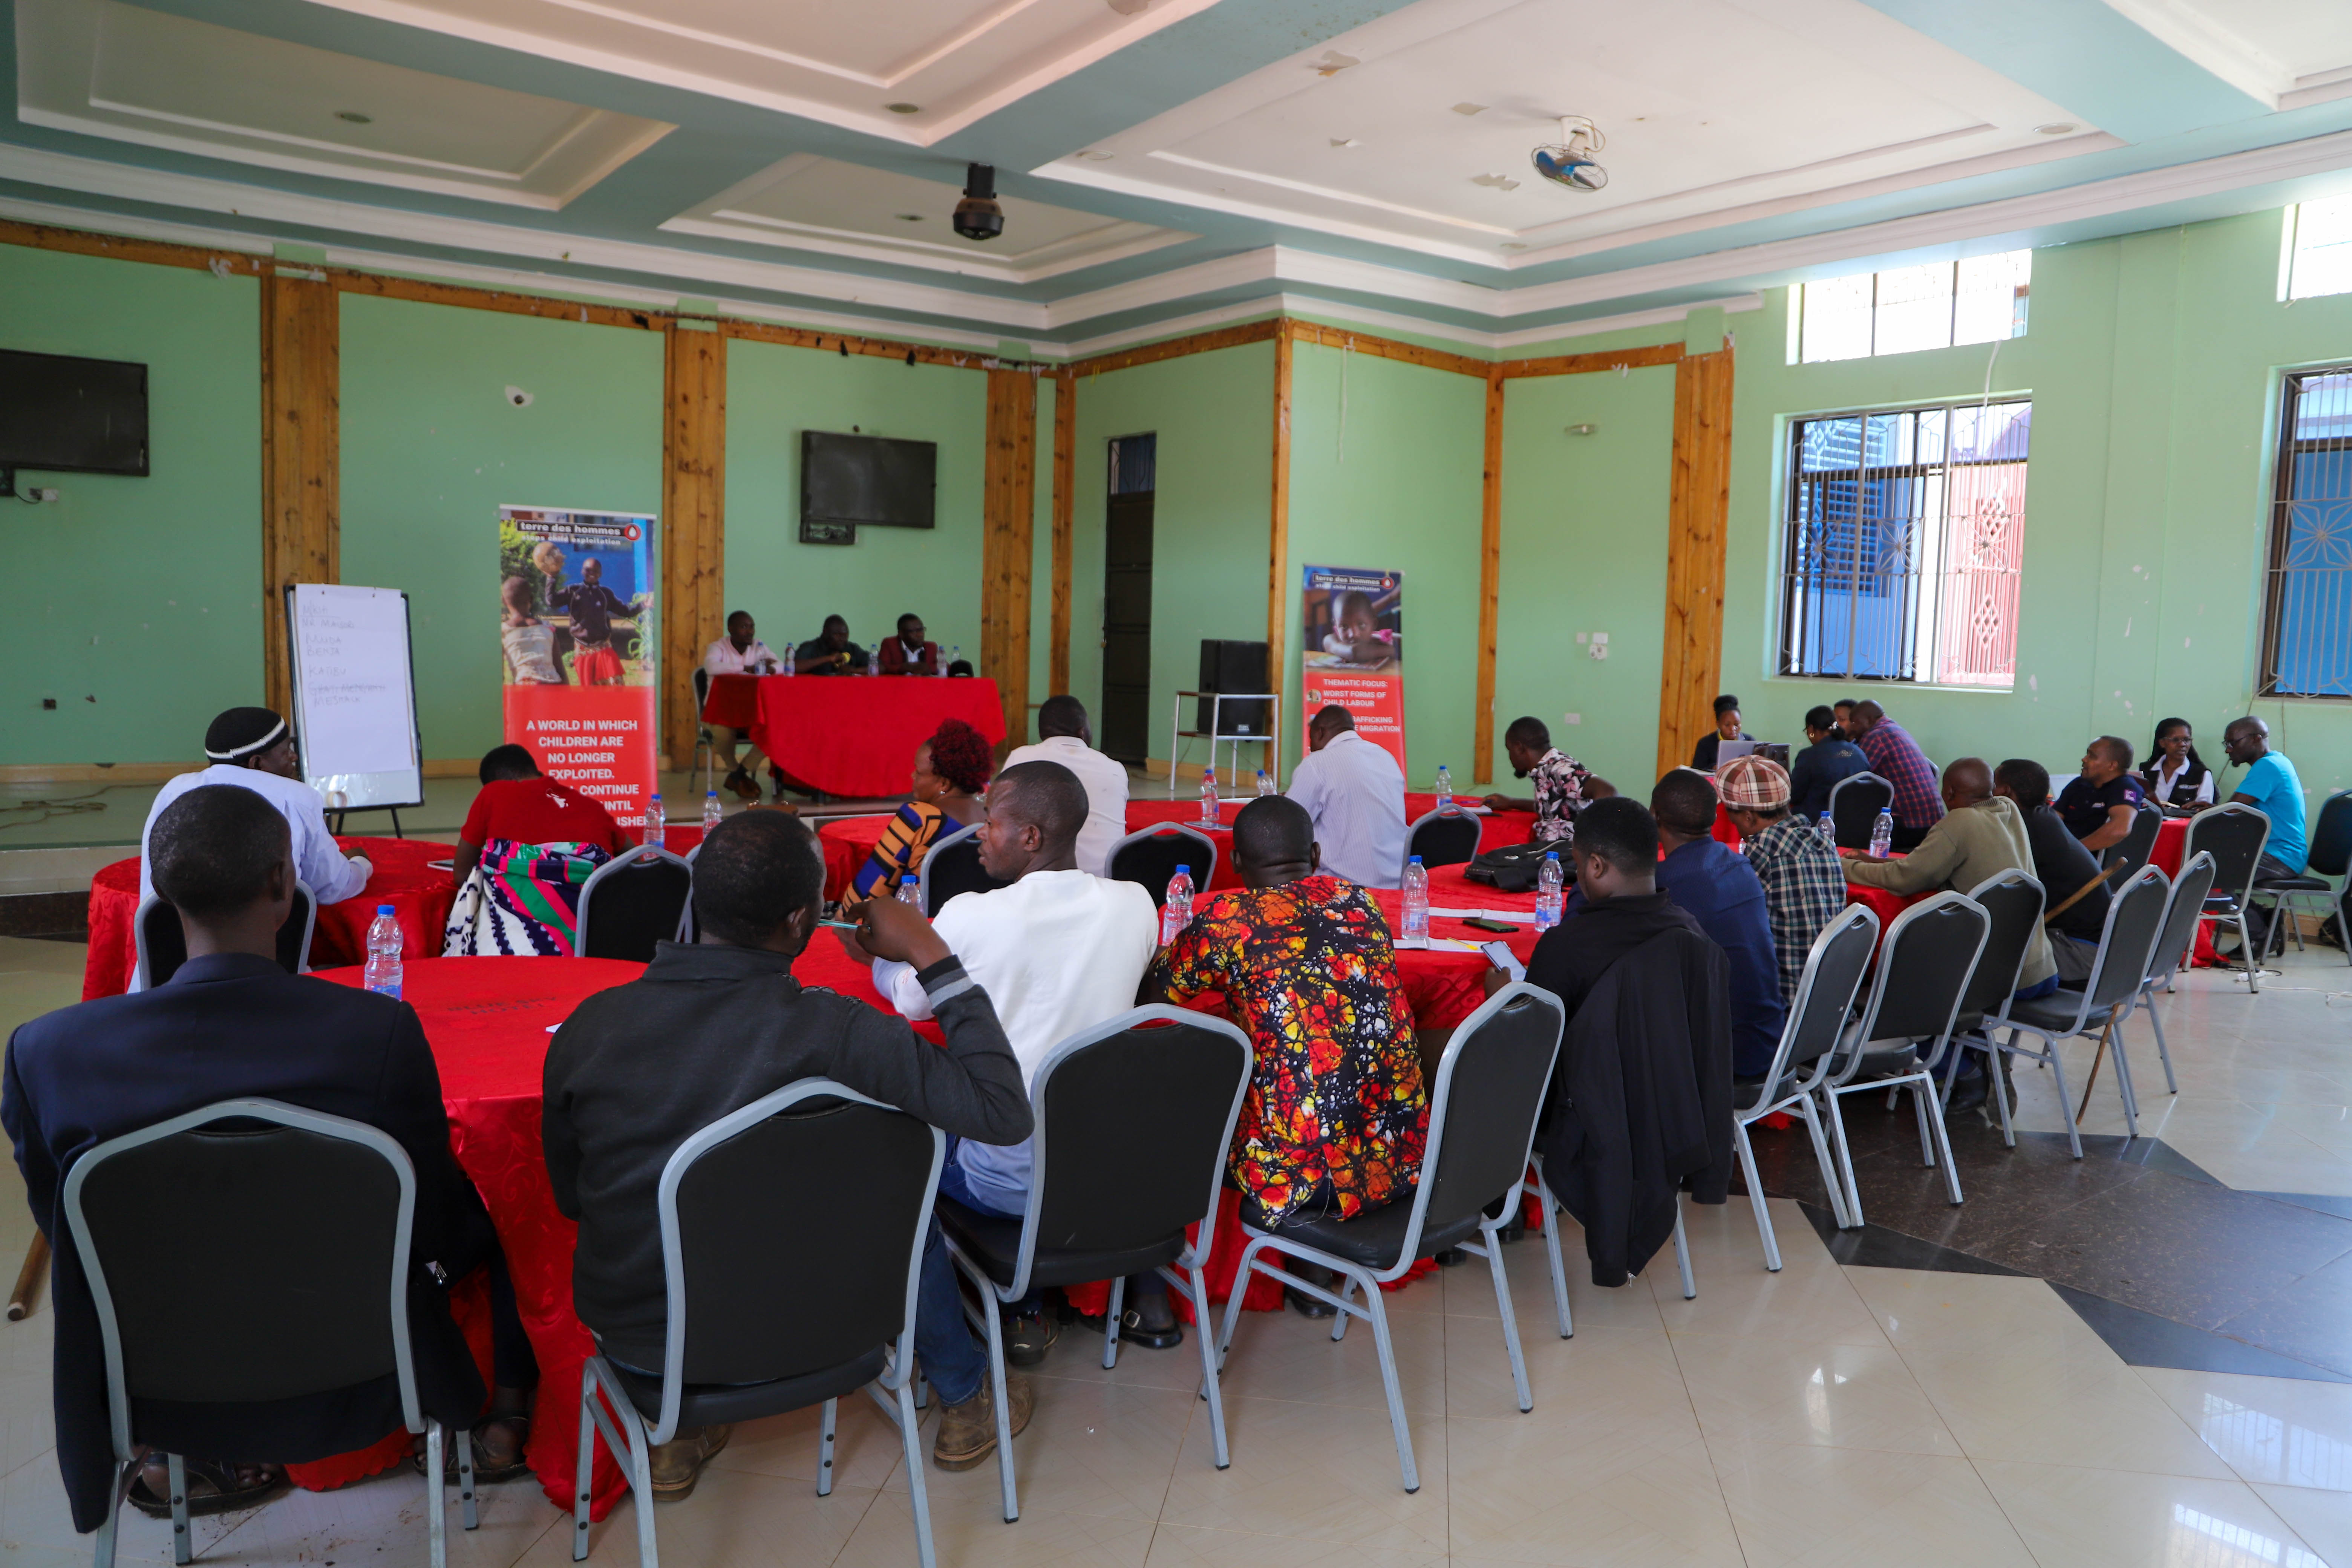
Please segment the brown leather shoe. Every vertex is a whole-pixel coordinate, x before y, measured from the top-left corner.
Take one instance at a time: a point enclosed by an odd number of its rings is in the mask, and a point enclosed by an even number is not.
[[[985,1377],[975,1395],[960,1405],[942,1404],[932,1455],[934,1465],[946,1471],[962,1471],[978,1466],[997,1449],[997,1435],[992,1384]],[[1016,1436],[1024,1429],[1034,1411],[1034,1391],[1025,1378],[1017,1373],[1008,1373],[1007,1384],[1012,1433]]]
[[[672,1441],[654,1447],[649,1459],[655,1500],[665,1502],[682,1500],[691,1494],[708,1460],[724,1449],[731,1435],[731,1425],[723,1424],[681,1432]]]

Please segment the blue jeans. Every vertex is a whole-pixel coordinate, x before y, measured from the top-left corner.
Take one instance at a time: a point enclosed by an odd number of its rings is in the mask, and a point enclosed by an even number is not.
[[[944,1403],[958,1405],[975,1396],[988,1371],[985,1347],[974,1338],[965,1318],[955,1267],[948,1253],[936,1218],[927,1235],[919,1287],[916,1342],[923,1373]],[[983,1212],[1018,1214],[974,1193],[956,1158],[952,1144],[940,1179],[940,1193]],[[1040,1304],[1034,1291],[1029,1300],[1016,1305],[1018,1310],[1034,1312]]]

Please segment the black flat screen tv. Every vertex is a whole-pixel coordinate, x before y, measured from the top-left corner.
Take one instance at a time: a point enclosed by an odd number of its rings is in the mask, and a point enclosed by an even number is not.
[[[937,448],[934,443],[804,429],[802,447],[802,520],[804,529],[810,523],[847,523],[929,529],[934,527]]]
[[[147,366],[140,363],[0,350],[0,468],[122,474],[143,477],[149,474]]]

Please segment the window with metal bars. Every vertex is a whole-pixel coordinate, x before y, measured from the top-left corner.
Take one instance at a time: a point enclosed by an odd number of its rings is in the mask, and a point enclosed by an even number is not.
[[[2013,686],[2031,399],[1841,415],[1795,421],[1791,427],[1782,563],[1780,674],[2004,688]]]
[[[2286,375],[2266,583],[2262,692],[2270,695],[2352,697],[2352,364]]]

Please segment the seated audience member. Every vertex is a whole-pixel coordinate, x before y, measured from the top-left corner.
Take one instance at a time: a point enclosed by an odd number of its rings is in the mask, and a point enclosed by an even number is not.
[[[1516,777],[1534,779],[1533,798],[1519,798],[1498,793],[1486,795],[1483,803],[1493,810],[1534,811],[1538,819],[1531,837],[1534,841],[1566,845],[1572,839],[1576,816],[1588,802],[1616,794],[1614,787],[1552,744],[1546,724],[1533,716],[1523,716],[1511,722],[1505,735],[1506,751]]]
[[[1154,980],[1163,999],[1181,1005],[1204,993],[1223,993],[1227,1010],[1253,1039],[1255,1072],[1235,1126],[1229,1163],[1231,1182],[1242,1191],[1245,1222],[1270,1228],[1302,1210],[1347,1220],[1411,1194],[1420,1169],[1429,1112],[1411,1009],[1399,974],[1390,932],[1373,897],[1360,886],[1319,871],[1319,854],[1306,811],[1286,796],[1255,798],[1237,816],[1231,837],[1242,889],[1207,896],[1154,968]],[[1291,1304],[1310,1317],[1330,1317],[1334,1309],[1292,1290]]]
[[[799,982],[792,969],[818,924],[823,863],[807,826],[793,816],[759,811],[727,818],[700,847],[693,890],[697,943],[661,942],[641,978],[587,998],[554,1035],[544,1066],[542,1130],[546,1163],[558,1209],[579,1223],[572,1279],[576,1311],[613,1362],[656,1375],[664,1360],[667,1297],[656,1205],[662,1170],[684,1140],[730,1112],[800,1079],[827,1077],[960,1136],[1019,1143],[1034,1125],[1022,1076],[990,1000],[918,911],[884,899],[866,907],[859,931],[866,952],[905,962],[918,993],[935,998],[944,1050],[882,1010]],[[926,1243],[916,1336],[923,1373],[944,1405],[932,1454],[942,1469],[971,1468],[995,1448],[994,1410],[983,1352],[967,1327],[937,1226]],[[684,1498],[730,1433],[724,1426],[681,1431],[651,1456],[655,1499]],[[1033,1404],[1025,1379],[1008,1384],[1013,1432],[1024,1428]]]
[[[612,644],[612,624],[614,619],[633,620],[641,613],[642,594],[625,601],[602,583],[603,563],[592,555],[582,563],[580,583],[560,586],[551,574],[546,597],[550,609],[565,613],[573,647],[571,668],[573,683],[583,686],[620,685],[625,683],[626,672],[623,659]]]
[[[1706,775],[1686,768],[1670,771],[1653,790],[1650,808],[1665,857],[1656,868],[1657,889],[1672,898],[1726,953],[1733,1016],[1732,1048],[1735,1077],[1752,1079],[1767,1072],[1783,1030],[1785,1009],[1768,904],[1759,873],[1741,854],[1712,837],[1719,795]]]
[[[1681,929],[1706,934],[1690,912],[1657,885],[1661,836],[1651,813],[1631,798],[1620,795],[1595,802],[1581,816],[1573,849],[1577,877],[1577,916],[1542,934],[1527,965],[1528,981],[1559,997],[1570,1021],[1611,964],[1664,931]]]
[[[753,616],[740,609],[727,616],[726,635],[707,646],[701,667],[709,677],[775,675],[782,669],[782,659],[757,636]],[[749,762],[739,762],[737,747],[743,734],[732,727],[706,721],[717,758],[728,769],[721,785],[749,803],[760,799],[760,790],[752,776],[761,761],[757,746],[749,747]]]
[[[801,675],[863,675],[868,664],[865,650],[850,640],[846,619],[835,614],[826,617],[819,638],[799,644],[794,652],[794,669]]]
[[[2196,751],[2191,726],[2186,720],[2175,717],[2163,719],[2157,724],[2151,752],[2138,770],[2147,798],[2168,815],[2185,815],[2215,803],[2213,776]]]
[[[2127,836],[2146,796],[2140,780],[2130,772],[2132,754],[2127,742],[2117,736],[2101,736],[2090,742],[2081,762],[2081,773],[2060,793],[2054,808],[2065,826],[2095,857]]]
[[[1822,813],[1829,808],[1829,795],[1837,783],[1854,774],[1870,771],[1869,762],[1859,748],[1844,736],[1837,713],[1830,707],[1817,705],[1809,710],[1804,721],[1809,745],[1791,759],[1790,776],[1792,811],[1809,823],[1817,822]]]
[[[1158,944],[1159,910],[1142,886],[1092,876],[1076,867],[1076,843],[1089,811],[1086,792],[1074,773],[1055,763],[1034,762],[1001,772],[989,790],[980,841],[982,868],[1005,887],[958,895],[938,912],[935,930],[995,1001],[1026,1089],[1052,1048],[1066,1037],[1130,1010]],[[1024,1214],[1034,1160],[1027,1140],[973,1136],[951,1148],[940,1191],[974,1208],[1015,1216]],[[1181,1342],[1162,1280],[1151,1273],[1130,1279],[1126,1337],[1156,1349]],[[1006,1337],[1007,1360],[1027,1366],[1042,1360],[1059,1331],[1035,1296],[1013,1306]],[[905,963],[877,963],[874,986],[908,1019],[931,1017],[931,1003],[919,975]],[[858,942],[843,932],[845,947],[862,957]]]
[[[987,786],[992,761],[992,748],[979,731],[961,721],[948,718],[917,751],[909,797],[898,808],[840,900],[841,918],[847,921],[869,899],[896,897],[902,884],[919,877],[924,858],[940,837],[982,820],[986,811],[979,796]]]
[[[502,581],[501,642],[513,683],[528,685],[564,685],[564,677],[554,655],[554,628],[532,614],[532,588],[527,578],[514,574]]]
[[[1742,730],[1738,698],[1724,693],[1715,698],[1713,706],[1715,728],[1696,742],[1691,766],[1701,771],[1712,773],[1717,766],[1721,743],[1727,741],[1754,741]]]
[[[1049,697],[1040,707],[1036,721],[1039,742],[1016,748],[1004,760],[1008,768],[1032,762],[1054,762],[1072,771],[1085,787],[1088,802],[1087,822],[1078,836],[1076,853],[1077,868],[1098,876],[1105,875],[1111,847],[1125,835],[1129,783],[1126,766],[1094,748],[1088,715],[1080,700],[1066,694]]]
[[[409,1331],[422,1410],[454,1429],[472,1427],[478,1479],[518,1474],[537,1368],[503,1274],[496,1237],[478,1194],[452,1154],[436,1065],[413,1008],[391,997],[284,972],[276,960],[276,933],[289,915],[297,873],[288,822],[267,798],[249,789],[203,784],[174,796],[149,826],[154,883],[179,913],[189,957],[162,986],[53,1011],[17,1028],[9,1046],[0,1106],[37,1222],[55,1250],[54,1405],[58,1460],[77,1531],[90,1531],[111,1515],[114,1467],[103,1347],[86,1268],[66,1221],[62,1190],[75,1163],[98,1144],[223,1100],[262,1098],[366,1123],[392,1136],[408,1155],[415,1177]],[[404,1424],[400,1393],[389,1374],[326,1393],[240,1403],[139,1403],[130,1435],[148,1451],[130,1500],[151,1516],[170,1514],[166,1452],[187,1458],[189,1512],[201,1515],[257,1505],[283,1480],[278,1466],[255,1463],[283,1433],[281,1451],[299,1459],[369,1447]],[[490,1268],[496,1399],[485,1419],[480,1375],[430,1275],[455,1280]],[[199,1194],[155,1193],[158,1223],[269,1225],[270,1215],[207,1212]]]
[[[1406,854],[1405,786],[1402,768],[1386,750],[1357,734],[1352,715],[1343,707],[1328,704],[1315,714],[1308,728],[1310,753],[1295,768],[1286,795],[1307,811],[1326,870],[1368,888],[1397,887]]]
[[[1854,739],[1854,731],[1852,721],[1853,711],[1858,704],[1857,700],[1841,700],[1831,705],[1836,731],[1848,740]]]
[[[1844,875],[1835,849],[1820,839],[1811,824],[1790,811],[1790,775],[1769,758],[1748,755],[1725,764],[1717,779],[1724,807],[1742,837],[1744,857],[1764,889],[1783,1004],[1793,1003],[1812,942],[1849,900]]]
[[[209,765],[200,772],[178,775],[163,784],[151,807],[142,835],[141,900],[155,892],[150,841],[161,815],[187,792],[211,785],[235,785],[262,795],[285,819],[291,834],[296,873],[321,904],[341,902],[362,892],[373,868],[363,857],[344,855],[326,827],[320,795],[299,777],[294,740],[283,719],[267,708],[236,708],[218,715],[205,731],[205,748]]]
[[[878,650],[880,673],[884,675],[912,675],[935,676],[940,673],[941,650],[936,644],[925,640],[926,627],[920,617],[910,613],[898,617],[896,636],[883,643]]]
[[[1869,763],[1871,771],[1893,785],[1894,850],[1906,850],[1920,843],[1944,813],[1933,765],[1906,731],[1885,716],[1883,708],[1873,700],[1856,703],[1847,722],[1850,734]]]
[[[2044,888],[2046,911],[2075,900],[2043,924],[2061,985],[2080,986],[2089,976],[2113,894],[2113,879],[2103,878],[2097,857],[2071,833],[2050,803],[2050,775],[2041,764],[2025,758],[2002,762],[1994,772],[1994,795],[2011,801],[2021,815],[2032,861],[2032,872]]]
[[[2252,714],[2231,722],[2223,738],[2230,763],[2249,769],[2234,787],[2228,803],[2250,805],[2270,818],[2269,837],[2254,873],[2254,886],[2303,875],[2307,863],[2306,807],[2297,772],[2288,759],[2267,745],[2268,723]],[[2258,903],[2248,910],[2247,925],[2258,954],[2265,950],[2273,910]]]
[[[541,774],[529,750],[511,742],[491,749],[479,764],[481,785],[459,834],[451,868],[460,889],[445,928],[442,956],[573,955],[580,891],[593,870],[633,846],[603,805]]]

